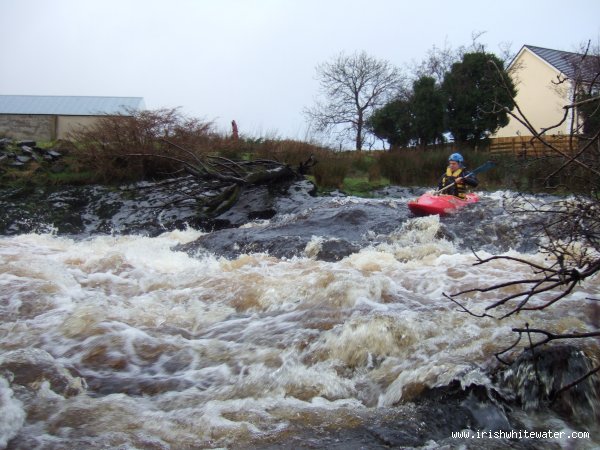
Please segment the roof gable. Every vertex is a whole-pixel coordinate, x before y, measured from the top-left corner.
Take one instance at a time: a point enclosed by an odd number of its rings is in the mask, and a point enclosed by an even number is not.
[[[584,55],[576,53],[550,49],[528,45],[524,45],[523,49],[527,49],[553,67],[569,79],[578,79],[582,81],[592,81],[600,70],[600,57],[596,56],[587,56],[583,59]]]
[[[98,115],[108,115],[127,114],[128,110],[138,110],[146,108],[142,97],[107,97],[85,96],[46,96],[24,95],[0,95],[0,114],[29,114],[52,115],[75,115],[79,116]]]

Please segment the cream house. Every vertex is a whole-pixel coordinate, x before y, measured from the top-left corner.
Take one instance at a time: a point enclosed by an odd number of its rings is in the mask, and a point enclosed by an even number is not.
[[[523,114],[538,132],[560,123],[565,115],[564,106],[571,104],[576,81],[586,81],[585,75],[582,71],[582,55],[575,53],[524,45],[507,68],[517,88],[517,94],[515,99]],[[500,129],[492,138],[503,138],[519,136],[532,136],[531,132],[523,125],[511,117],[508,125]],[[552,135],[561,135],[570,133],[571,115],[560,126],[548,131]],[[571,109],[569,114],[573,113]]]
[[[92,124],[100,117],[108,115],[127,115],[134,110],[141,110],[145,109],[143,97],[106,97],[84,96],[47,96],[25,95],[0,95],[0,137],[4,136],[17,139],[53,140],[66,138],[70,132],[80,127]]]

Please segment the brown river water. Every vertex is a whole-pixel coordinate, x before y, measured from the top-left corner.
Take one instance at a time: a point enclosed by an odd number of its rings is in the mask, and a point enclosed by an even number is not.
[[[206,234],[193,229],[166,232],[156,237],[129,235],[69,237],[50,232],[0,236],[0,448],[21,449],[378,448],[599,448],[600,428],[592,422],[577,421],[548,410],[532,410],[489,400],[483,402],[473,393],[452,398],[451,387],[478,386],[478,392],[502,391],[492,374],[500,367],[494,353],[514,343],[512,328],[530,324],[559,332],[592,330],[595,314],[584,299],[600,295],[599,278],[585,281],[567,301],[557,303],[551,311],[531,312],[499,321],[465,314],[442,294],[530,275],[523,268],[502,260],[476,266],[472,251],[442,232],[445,217],[406,217],[391,234],[336,262],[314,259],[322,239],[315,235],[301,256],[278,258],[265,253],[246,253],[234,258],[219,257],[207,251],[193,255],[176,249]],[[498,430],[563,432],[562,438],[510,439],[480,434]],[[467,295],[460,300],[474,312],[479,312],[499,295],[492,292]],[[544,254],[508,248],[501,253],[543,262]],[[473,438],[457,438],[452,432],[471,431]],[[589,433],[578,440],[569,436],[575,431]],[[598,356],[598,346],[592,343],[587,350]],[[512,227],[509,217],[493,219]],[[479,425],[466,417],[468,412],[480,419]],[[372,205],[384,201],[356,199]],[[265,227],[264,220],[246,227]],[[597,397],[590,403],[600,410]],[[394,208],[406,208],[400,200]]]

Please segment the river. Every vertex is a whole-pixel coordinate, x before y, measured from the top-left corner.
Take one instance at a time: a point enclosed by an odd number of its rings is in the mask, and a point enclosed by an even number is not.
[[[398,188],[381,198],[317,197],[287,213],[245,224],[239,231],[251,234],[309,218],[317,225],[301,251],[287,257],[238,247],[235,255],[189,245],[212,234],[190,228],[165,232],[152,237],[135,234],[67,235],[51,231],[0,236],[0,448],[29,449],[369,448],[596,448],[600,443],[600,427],[551,410],[516,407],[495,375],[503,368],[493,355],[515,341],[510,329],[527,323],[559,332],[594,329],[593,306],[584,299],[600,296],[599,278],[584,281],[573,295],[548,310],[514,316],[501,321],[467,314],[442,295],[531,275],[523,268],[503,259],[476,266],[472,249],[482,256],[497,254],[513,255],[542,263],[544,256],[528,231],[529,216],[510,215],[501,207],[508,192],[482,193],[482,201],[457,217],[412,217],[406,206],[410,193]],[[324,223],[319,235],[319,212],[349,210],[367,211],[369,216],[385,217],[385,226],[366,230],[357,249],[343,258],[324,260],[316,257],[335,221]],[[564,432],[561,438],[452,437],[453,431],[492,432],[499,430]],[[478,313],[499,295],[492,292],[463,295],[461,303]],[[575,431],[589,433],[582,440],[568,437]],[[597,344],[587,344],[590,352],[600,355]],[[597,396],[590,404],[600,410]]]

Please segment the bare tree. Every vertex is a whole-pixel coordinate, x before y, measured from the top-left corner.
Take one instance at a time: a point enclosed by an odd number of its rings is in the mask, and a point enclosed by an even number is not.
[[[466,53],[484,53],[488,52],[486,46],[478,40],[486,33],[482,31],[473,31],[471,34],[471,42],[468,46],[462,45],[454,49],[446,40],[441,47],[435,45],[427,51],[426,57],[419,63],[413,64],[411,70],[412,76],[415,80],[425,76],[434,78],[437,84],[441,85],[447,72],[450,72],[453,64],[461,61]],[[511,50],[511,44],[508,42],[502,42],[499,46],[499,51],[498,58],[503,62],[506,68],[515,55]]]
[[[438,85],[442,83],[446,73],[449,72],[453,64],[461,60],[465,51],[464,46],[454,50],[446,40],[442,48],[434,45],[430,50],[428,50],[426,58],[417,65],[414,66],[412,70],[415,80],[425,76],[433,77]]]
[[[597,114],[600,107],[600,54],[591,55],[589,45],[571,61],[574,66],[570,77],[559,76],[554,82],[560,84],[570,83],[571,100],[563,107],[564,115],[560,121],[540,131],[536,130],[517,103],[513,111],[504,105],[496,105],[496,111],[504,110],[527,128],[531,135],[530,145],[541,144],[548,150],[549,157],[558,160],[558,168],[548,172],[545,181],[548,186],[556,176],[570,170],[582,177],[588,188],[588,193],[536,206],[525,201],[512,202],[506,205],[510,211],[535,217],[540,235],[545,243],[540,249],[545,256],[543,264],[524,258],[509,256],[495,256],[483,258],[476,254],[476,265],[486,264],[495,260],[508,260],[518,266],[528,269],[531,276],[467,290],[445,296],[460,306],[463,311],[475,315],[502,319],[526,311],[546,309],[576,292],[582,282],[597,275],[600,271],[600,125],[583,135],[585,120],[579,120],[578,110],[583,106],[593,105],[591,110]],[[596,323],[598,329],[583,333],[556,333],[544,329],[525,327],[512,329],[518,334],[518,340],[511,346],[495,355],[503,362],[502,355],[515,348],[525,333],[529,337],[531,350],[552,341],[563,339],[587,338],[600,336],[600,329]],[[497,299],[488,305],[483,314],[474,314],[458,301],[462,296],[475,292],[496,292]],[[552,132],[570,120],[569,146],[567,150],[557,148],[549,138]],[[600,365],[590,370],[586,376],[599,372]],[[587,302],[600,302],[595,298],[586,298]],[[582,93],[586,94],[585,100],[580,100]],[[536,342],[531,335],[541,337]]]
[[[352,137],[356,150],[361,150],[365,142],[365,122],[373,111],[382,106],[402,88],[403,78],[398,69],[385,60],[379,60],[367,55],[365,51],[348,56],[342,52],[330,62],[319,64],[316,69],[323,99],[317,101],[313,107],[305,109],[305,113],[314,129],[320,132],[328,132],[337,133],[342,141]]]

